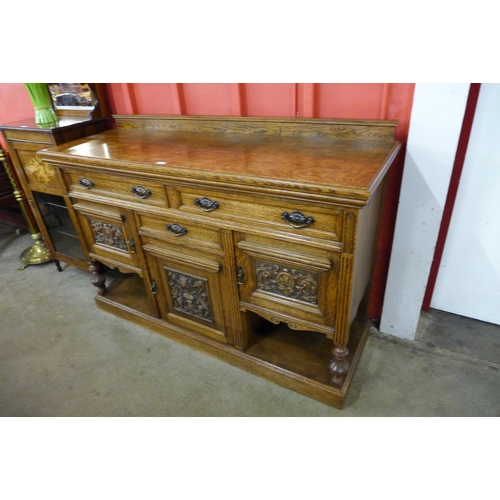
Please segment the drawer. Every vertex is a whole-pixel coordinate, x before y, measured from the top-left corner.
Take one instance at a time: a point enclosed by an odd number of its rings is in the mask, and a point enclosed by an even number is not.
[[[258,228],[268,227],[270,229],[290,232],[307,236],[340,241],[342,225],[342,211],[338,209],[333,209],[286,198],[256,196],[254,197],[202,189],[185,187],[177,189],[177,197],[178,209],[187,213],[195,213],[212,218],[231,220],[251,225]]]
[[[131,178],[116,176],[98,174],[91,172],[65,171],[65,179],[71,196],[80,197],[85,197],[92,199],[99,197],[105,199],[121,200],[159,207],[167,207],[168,203],[164,186],[160,183],[152,181],[138,182]]]
[[[158,216],[153,216],[145,214],[137,214],[139,225],[139,232],[144,242],[149,241],[149,238],[164,241],[170,244],[189,246],[193,248],[204,248],[216,250],[221,250],[220,230],[216,228],[211,228],[209,224],[203,224],[193,222],[180,217],[176,211],[172,211],[172,215]]]

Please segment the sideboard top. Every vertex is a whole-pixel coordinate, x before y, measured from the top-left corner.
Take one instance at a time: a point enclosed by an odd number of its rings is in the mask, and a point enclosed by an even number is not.
[[[231,118],[215,117],[127,117],[115,116],[118,128],[46,150],[39,153],[44,160],[61,166],[70,163],[108,170],[119,170],[161,177],[192,177],[200,180],[266,187],[283,187],[287,189],[304,189],[362,200],[366,200],[390,166],[400,146],[394,137],[396,122],[340,121],[305,119]]]

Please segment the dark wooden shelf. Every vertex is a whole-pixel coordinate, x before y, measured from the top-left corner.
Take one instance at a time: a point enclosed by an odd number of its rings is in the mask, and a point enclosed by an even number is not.
[[[253,335],[249,346],[245,352],[249,355],[322,384],[329,385],[331,377],[329,366],[333,346],[333,342],[323,334],[317,332],[292,330],[285,324],[275,325],[267,321],[260,326]],[[355,321],[352,326],[350,339],[349,350],[352,355],[348,358],[351,364],[362,337],[365,324]]]
[[[116,304],[128,308],[134,309],[147,316],[158,317],[157,313],[150,300],[146,292],[144,282],[142,277],[136,274],[125,274],[115,270],[111,270],[106,273],[108,293],[106,293],[105,297]],[[109,282],[110,276],[113,281]]]

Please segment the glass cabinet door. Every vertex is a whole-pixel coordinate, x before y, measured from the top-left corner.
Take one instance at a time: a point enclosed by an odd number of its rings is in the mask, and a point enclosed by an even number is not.
[[[38,192],[33,192],[39,211],[42,217],[53,246],[56,252],[76,259],[84,261],[85,257],[83,250],[63,197],[55,195]]]

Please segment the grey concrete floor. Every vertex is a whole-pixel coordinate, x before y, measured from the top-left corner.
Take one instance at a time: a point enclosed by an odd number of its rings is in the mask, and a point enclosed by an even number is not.
[[[58,272],[53,263],[31,266],[20,272],[19,256],[31,243],[30,234],[17,234],[12,227],[0,226],[0,267],[2,278],[0,309],[0,416],[130,416],[325,417],[384,416],[390,417],[445,416],[500,416],[500,327],[438,311],[423,314],[416,340],[411,342],[383,335],[373,327],[343,410],[338,410],[253,375],[97,309],[94,303],[95,290],[86,272],[63,264],[63,272]]]

